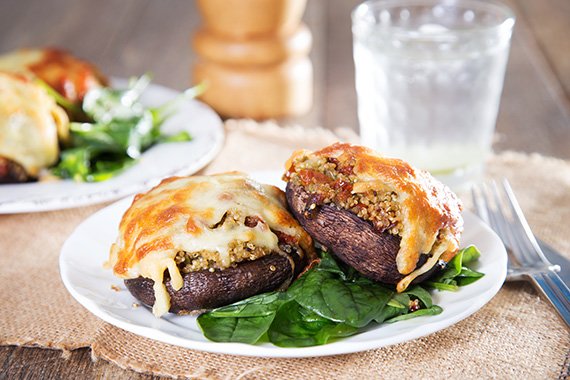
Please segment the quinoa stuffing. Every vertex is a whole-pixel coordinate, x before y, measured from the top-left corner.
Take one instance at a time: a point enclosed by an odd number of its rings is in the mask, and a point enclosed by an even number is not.
[[[252,261],[265,256],[271,253],[264,247],[258,247],[253,242],[237,240],[229,243],[228,247],[229,259],[229,264],[223,264],[220,259],[220,255],[218,251],[202,250],[193,252],[179,251],[175,257],[175,262],[180,270],[184,274],[201,270],[208,270],[212,272],[234,266],[243,261]],[[250,228],[254,228],[260,223],[265,223],[259,216],[245,216],[241,215],[235,210],[228,210],[217,223],[210,227],[212,229],[232,229],[239,225],[244,225]],[[282,242],[287,240],[287,235],[274,230],[280,242],[279,248],[288,253],[291,253],[292,249],[290,245]]]
[[[401,233],[400,207],[397,201],[398,195],[394,191],[380,192],[372,190],[360,193],[352,193],[353,184],[357,181],[357,177],[353,172],[353,168],[350,162],[341,164],[336,158],[317,156],[304,156],[294,162],[293,166],[286,176],[288,181],[294,184],[302,186],[315,197],[314,202],[309,206],[314,208],[321,204],[331,205],[351,212],[359,217],[372,223],[377,230],[397,235]]]
[[[210,251],[204,250],[193,252],[189,252],[181,251],[176,254],[175,261],[182,273],[188,273],[206,269],[213,271],[217,269],[224,269],[243,261],[252,261],[267,255],[269,253],[260,247],[256,247],[252,242],[233,241],[229,246],[230,262],[232,263],[228,266],[222,266],[219,261],[219,253],[215,251]]]

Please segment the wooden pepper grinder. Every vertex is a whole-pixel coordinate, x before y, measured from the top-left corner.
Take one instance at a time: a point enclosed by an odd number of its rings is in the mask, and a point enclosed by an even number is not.
[[[205,82],[208,88],[200,98],[223,116],[261,119],[301,115],[309,111],[312,105],[313,93],[313,73],[312,64],[308,56],[312,42],[312,36],[307,26],[300,22],[306,5],[306,0],[198,0],[197,3],[204,21],[203,27],[194,35],[193,42],[194,48],[199,58],[193,68],[193,79],[194,83]]]

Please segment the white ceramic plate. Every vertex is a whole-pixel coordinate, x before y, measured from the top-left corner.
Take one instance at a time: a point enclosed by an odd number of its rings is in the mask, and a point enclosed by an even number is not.
[[[82,206],[118,199],[153,186],[162,178],[174,175],[191,174],[201,169],[215,157],[223,144],[224,134],[222,123],[218,116],[210,107],[196,100],[186,100],[181,103],[175,114],[168,119],[163,126],[163,131],[170,134],[185,130],[192,134],[193,140],[188,142],[158,144],[144,153],[138,163],[112,179],[97,183],[79,183],[69,180],[18,184],[0,185],[0,214],[44,211]],[[178,95],[176,91],[157,85],[151,84],[143,94],[141,100],[145,105],[152,106],[160,105]],[[113,86],[119,88],[126,86],[126,80],[113,80]]]
[[[205,351],[237,355],[267,357],[308,357],[352,353],[400,343],[425,336],[450,326],[473,314],[489,301],[500,289],[506,277],[507,255],[501,240],[479,219],[471,213],[464,212],[465,228],[461,245],[475,244],[482,252],[478,269],[486,274],[478,281],[455,292],[434,292],[434,302],[445,310],[439,315],[423,317],[391,324],[380,325],[360,334],[327,345],[302,348],[281,348],[268,343],[259,345],[249,345],[237,343],[218,343],[209,341],[204,337],[196,323],[196,317],[167,315],[159,319],[155,318],[150,310],[142,306],[135,308],[132,304],[137,302],[126,289],[122,281],[114,277],[110,270],[103,269],[102,265],[107,258],[110,245],[116,238],[119,221],[131,202],[131,197],[113,204],[91,216],[76,229],[64,244],[60,258],[60,269],[64,284],[76,300],[98,317],[118,327],[142,336],[178,346]],[[261,182],[279,184],[278,174],[265,172],[251,175]],[[111,290],[112,285],[120,287],[120,291]]]

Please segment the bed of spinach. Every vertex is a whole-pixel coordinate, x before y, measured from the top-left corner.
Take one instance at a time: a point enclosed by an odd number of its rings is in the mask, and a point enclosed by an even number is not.
[[[442,312],[441,307],[433,304],[430,292],[417,285],[402,293],[396,293],[393,288],[372,281],[360,275],[353,269],[337,262],[328,252],[320,252],[320,262],[294,282],[287,291],[262,294],[222,307],[210,311],[199,316],[197,320],[205,336],[212,341],[223,342],[236,342],[252,344],[268,341],[280,347],[301,347],[325,344],[336,339],[353,335],[358,333],[371,324],[390,323],[427,315],[436,315]],[[477,249],[471,246],[459,252],[443,271],[430,281],[429,285],[437,289],[454,290],[458,287],[471,283],[484,275],[464,267],[464,264],[474,262],[479,256]]]
[[[73,121],[70,125],[71,142],[61,151],[59,163],[51,170],[56,176],[82,182],[95,182],[109,179],[134,164],[143,152],[155,144],[165,142],[189,141],[192,137],[185,131],[169,136],[162,133],[161,128],[164,122],[175,110],[181,98],[193,98],[201,92],[202,87],[198,86],[185,91],[182,96],[157,107],[145,107],[140,101],[140,97],[151,81],[149,75],[144,75],[137,79],[131,80],[127,89],[116,89],[108,87],[94,88],[86,93],[80,110],[74,105],[59,101],[60,105],[67,107],[68,113],[86,121],[82,122]]]
[[[482,273],[473,270],[467,267],[477,261],[480,256],[479,250],[474,246],[470,246],[459,251],[455,257],[448,263],[443,271],[423,283],[426,286],[440,290],[457,291],[460,286],[464,286],[472,283],[483,277]]]

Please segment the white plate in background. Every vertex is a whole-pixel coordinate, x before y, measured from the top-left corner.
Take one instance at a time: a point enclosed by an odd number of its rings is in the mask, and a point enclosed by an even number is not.
[[[157,184],[162,178],[174,175],[192,174],[205,166],[217,155],[223,144],[224,132],[221,119],[210,107],[196,100],[183,100],[174,114],[163,123],[162,130],[169,135],[182,131],[188,131],[193,139],[187,142],[166,143],[158,144],[145,151],[137,163],[120,174],[106,181],[93,183],[82,183],[69,180],[59,180],[51,182],[36,182],[20,184],[0,184],[0,214],[47,211],[88,205],[118,199],[147,189]],[[179,95],[177,91],[155,84],[150,84],[141,97],[141,102],[148,106],[157,106]],[[127,81],[118,79],[113,81],[113,87],[122,88],[126,86]]]

